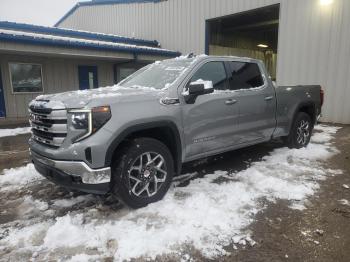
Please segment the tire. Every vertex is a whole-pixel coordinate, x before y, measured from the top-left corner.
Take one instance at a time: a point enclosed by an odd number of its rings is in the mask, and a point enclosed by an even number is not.
[[[311,119],[309,115],[303,112],[299,112],[296,116],[292,125],[289,135],[283,139],[285,143],[290,149],[295,148],[299,149],[300,148],[305,147],[309,144],[311,137],[313,128],[313,124]]]
[[[171,154],[168,148],[158,140],[150,138],[136,138],[125,145],[121,151],[120,155],[112,169],[112,193],[128,206],[132,208],[140,208],[146,206],[151,203],[161,200],[169,189],[174,173],[174,162]]]

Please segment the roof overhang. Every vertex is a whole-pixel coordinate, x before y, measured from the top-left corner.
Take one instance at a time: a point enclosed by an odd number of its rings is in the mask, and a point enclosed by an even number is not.
[[[50,57],[74,58],[99,60],[116,62],[117,61],[153,61],[166,59],[167,57],[156,55],[147,55],[143,54],[135,55],[132,53],[119,52],[95,50],[89,50],[78,48],[64,48],[56,46],[46,46],[44,49],[42,45],[25,44],[17,42],[10,42],[0,41],[0,54],[28,55]]]
[[[0,28],[0,42],[15,44],[27,45],[32,47],[35,46],[46,46],[44,47],[53,49],[58,48],[67,50],[72,49],[76,51],[79,50],[84,51],[84,53],[99,53],[103,52],[111,54],[112,53],[122,53],[132,55],[133,57],[142,55],[149,56],[172,57],[180,55],[181,53],[165,49],[143,46],[120,43],[105,41],[92,40],[88,39],[67,37],[65,36],[50,35],[38,33],[3,29]],[[46,49],[42,48],[42,53]]]
[[[46,34],[60,36],[80,38],[83,38],[92,40],[96,40],[128,44],[139,45],[154,47],[159,47],[160,45],[158,41],[154,40],[149,40],[134,38],[111,34],[106,34],[97,32],[93,32],[78,30],[74,30],[65,28],[49,27],[29,24],[19,23],[4,21],[0,21],[0,29],[14,30],[42,34]]]

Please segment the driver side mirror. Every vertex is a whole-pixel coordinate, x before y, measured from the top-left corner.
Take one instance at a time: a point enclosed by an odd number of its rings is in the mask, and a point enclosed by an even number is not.
[[[185,98],[186,103],[191,104],[193,104],[198,96],[200,95],[209,94],[214,92],[212,81],[208,81],[198,80],[194,82],[191,82],[188,86],[188,90],[186,91],[184,96]]]

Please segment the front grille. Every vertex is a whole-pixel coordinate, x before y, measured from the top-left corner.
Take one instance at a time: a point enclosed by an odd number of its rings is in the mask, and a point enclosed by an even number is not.
[[[30,106],[29,109],[30,119],[29,119],[32,129],[32,138],[39,143],[46,145],[52,148],[59,148],[64,141],[67,135],[67,111],[63,109],[58,110],[54,110],[49,108],[35,108],[34,106]]]

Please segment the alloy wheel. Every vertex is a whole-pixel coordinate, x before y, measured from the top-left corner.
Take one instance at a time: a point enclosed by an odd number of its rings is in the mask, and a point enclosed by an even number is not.
[[[301,120],[297,128],[297,143],[300,145],[306,145],[310,136],[310,124],[309,122],[305,120]]]
[[[137,157],[133,162],[128,172],[130,189],[131,193],[138,197],[147,198],[154,196],[159,190],[162,186],[166,180],[167,174],[166,162],[161,154],[153,152],[146,152]]]

